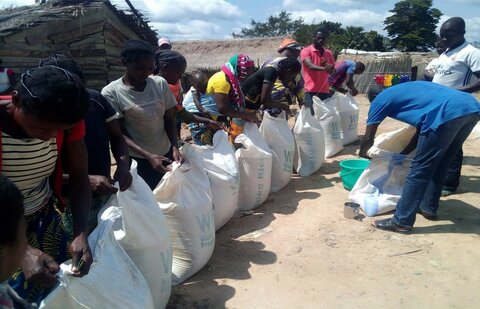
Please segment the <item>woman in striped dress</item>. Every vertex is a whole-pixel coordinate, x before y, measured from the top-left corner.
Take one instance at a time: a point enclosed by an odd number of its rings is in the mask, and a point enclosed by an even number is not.
[[[59,264],[72,257],[72,271],[75,276],[82,276],[88,273],[92,259],[86,233],[88,213],[91,202],[91,193],[88,180],[86,148],[83,140],[84,132],[83,118],[88,108],[88,95],[80,79],[74,74],[55,66],[47,66],[30,70],[23,74],[10,100],[0,107],[0,142],[1,150],[0,171],[18,187],[24,196],[25,214],[27,225],[27,238],[29,244],[25,258],[21,264],[21,270],[12,277],[10,284],[20,296],[31,301],[40,301],[57,282],[56,274],[59,270]],[[60,150],[66,154],[66,162],[69,168],[72,191],[69,208],[62,202],[60,191],[62,179],[62,169],[58,159]],[[72,213],[72,225],[66,219],[65,210]]]

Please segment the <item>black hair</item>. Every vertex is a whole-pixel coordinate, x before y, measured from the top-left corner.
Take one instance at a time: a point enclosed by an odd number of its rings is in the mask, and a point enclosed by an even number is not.
[[[23,195],[13,182],[12,182],[5,176],[0,174],[0,225],[0,245],[9,245],[14,244],[17,240],[17,233],[21,220],[24,215]]]
[[[315,36],[319,33],[321,33],[325,35],[327,37],[328,37],[330,33],[328,29],[326,28],[318,28],[314,31],[313,36]]]
[[[371,104],[373,101],[385,88],[377,84],[371,84],[367,91],[367,96]]]
[[[168,67],[172,66],[177,67],[186,67],[187,63],[186,59],[183,55],[176,51],[170,50],[158,50],[155,54],[155,64],[154,75],[157,75],[162,67]]]
[[[84,82],[84,78],[83,73],[80,67],[77,62],[68,56],[67,55],[59,54],[54,54],[45,59],[40,61],[39,63],[39,67],[48,66],[56,66],[64,69],[76,75]]]
[[[190,75],[189,81],[192,83],[201,78],[206,78],[208,81],[208,77],[207,75],[204,71],[198,70],[194,70],[196,71],[192,71]]]
[[[89,103],[89,96],[80,78],[74,74],[62,68],[54,66],[45,66],[30,70],[21,75],[21,79],[16,88],[20,98],[20,105],[24,113],[34,116],[38,119],[58,124],[66,124],[71,125],[81,120],[86,114]]]
[[[148,43],[144,41],[140,40],[129,40],[124,43],[124,45],[121,51],[121,56],[127,64],[128,63],[136,62],[140,59],[154,56],[154,51],[152,46]]]
[[[365,69],[366,68],[364,63],[359,61],[357,61],[356,64],[356,71],[362,70],[361,71],[363,72]]]
[[[300,72],[301,68],[301,64],[296,58],[292,57],[288,57],[278,62],[277,66],[279,70],[279,71],[294,72]]]

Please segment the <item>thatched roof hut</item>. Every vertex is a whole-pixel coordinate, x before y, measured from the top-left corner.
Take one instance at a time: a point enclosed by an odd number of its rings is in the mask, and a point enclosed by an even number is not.
[[[18,73],[37,66],[40,60],[47,57],[53,53],[62,53],[70,55],[81,65],[88,83],[90,87],[100,89],[109,82],[121,76],[124,70],[119,57],[122,44],[129,39],[143,39],[155,46],[157,38],[156,33],[148,26],[147,21],[140,13],[131,6],[131,10],[127,11],[119,9],[106,0],[52,0],[45,4],[19,7],[0,11],[0,57],[6,67],[12,68]]]
[[[219,40],[178,41],[172,41],[173,49],[183,54],[187,60],[188,66],[187,70],[200,69],[216,69],[229,60],[231,56],[237,53],[243,53],[249,55],[259,65],[269,58],[278,56],[277,50],[283,37],[269,37],[267,38],[237,39]]]

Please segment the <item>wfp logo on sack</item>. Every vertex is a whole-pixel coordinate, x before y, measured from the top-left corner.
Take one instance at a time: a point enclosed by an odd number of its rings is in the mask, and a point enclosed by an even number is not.
[[[291,172],[293,167],[293,158],[294,152],[292,151],[284,150],[284,159],[285,157],[284,166],[284,171],[287,172]]]
[[[259,179],[263,179],[264,177],[264,169],[265,161],[264,163],[265,159],[264,158],[260,158],[259,161],[257,177]]]
[[[255,198],[256,196],[255,202],[255,206],[259,206],[261,204],[264,187],[264,185],[265,184],[261,183],[259,185],[258,183],[258,188]]]
[[[203,235],[200,235],[201,244],[201,248],[212,246],[214,243],[214,234],[212,234],[212,230],[214,230],[214,228],[212,228],[213,220],[213,214],[214,213],[210,212],[206,214],[205,213],[200,216],[195,216],[198,225],[202,234]]]
[[[310,170],[313,170],[315,167],[315,156],[314,147],[307,147],[308,154],[308,161],[306,165],[308,166]],[[309,132],[305,134],[305,140],[308,146],[314,145],[313,144],[313,136],[311,132]]]
[[[332,121],[330,126],[331,132],[331,136],[333,140],[342,138],[341,137],[340,134],[340,126],[338,122],[336,121]]]
[[[354,115],[350,115],[350,122],[348,128],[349,131],[355,131],[357,128],[358,119],[358,115],[356,114]]]

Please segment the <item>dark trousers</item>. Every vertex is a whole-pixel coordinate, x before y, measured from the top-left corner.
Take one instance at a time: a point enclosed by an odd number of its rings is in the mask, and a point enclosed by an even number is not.
[[[304,105],[309,108],[310,108],[312,116],[313,114],[314,116],[313,101],[313,96],[315,96],[319,98],[321,100],[325,100],[331,97],[332,96],[330,93],[312,92],[305,92],[304,97]]]
[[[458,153],[456,155],[449,168],[448,167],[448,171],[444,184],[444,189],[454,192],[456,190],[460,183],[461,170],[462,166],[463,156],[463,151],[461,148]]]
[[[404,186],[401,198],[397,204],[393,220],[396,224],[409,227],[413,226],[418,209],[431,214],[436,214],[439,206],[439,202],[448,167],[449,167],[461,148],[463,143],[469,135],[480,118],[477,114],[472,114],[454,119],[443,124],[435,131],[431,131],[420,134],[417,146],[416,154],[414,158]]]

